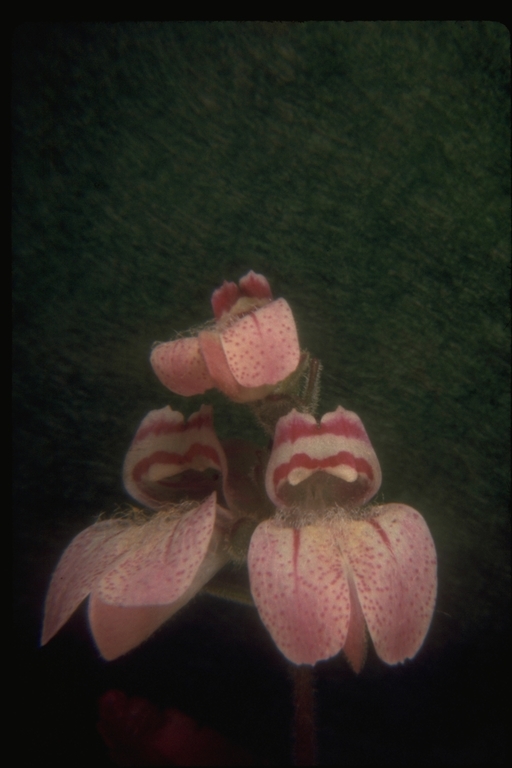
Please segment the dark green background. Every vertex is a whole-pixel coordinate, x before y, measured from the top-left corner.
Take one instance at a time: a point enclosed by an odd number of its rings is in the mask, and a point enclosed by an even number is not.
[[[37,649],[42,603],[51,572],[66,543],[98,515],[128,501],[119,477],[122,460],[137,424],[147,411],[168,403],[190,414],[201,401],[170,395],[156,380],[147,361],[151,344],[210,318],[209,294],[225,279],[236,280],[251,268],[268,276],[276,296],[285,296],[294,310],[302,345],[325,364],[319,413],[341,404],[361,415],[381,462],[384,478],[379,500],[406,502],[422,511],[435,539],[439,560],[439,598],[430,633],[416,661],[391,669],[371,656],[357,679],[340,658],[317,666],[320,755],[324,763],[473,765],[505,762],[501,687],[508,658],[509,564],[509,33],[499,22],[376,22],[372,23],[314,23],[26,24],[13,33],[14,108],[13,201],[15,356],[15,527],[17,535],[16,625],[19,651],[19,693],[37,721],[37,753],[59,764],[107,760],[94,728],[96,698],[112,685],[182,709],[267,760],[288,759],[290,695],[287,667],[252,609],[201,596],[146,645],[112,665],[100,661],[87,633],[83,609],[43,651]],[[261,438],[249,417],[213,394],[218,434]]]

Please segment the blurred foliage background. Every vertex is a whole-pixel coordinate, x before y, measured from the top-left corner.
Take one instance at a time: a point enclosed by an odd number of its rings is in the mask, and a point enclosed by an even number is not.
[[[509,270],[510,222],[509,33],[496,22],[185,23],[23,24],[13,34],[14,437],[15,441],[16,620],[21,694],[38,720],[38,752],[68,765],[70,757],[110,764],[94,728],[96,698],[112,685],[182,709],[266,760],[286,761],[289,748],[290,686],[287,669],[253,609],[201,596],[144,646],[110,666],[97,658],[81,611],[46,649],[37,648],[44,592],[61,550],[98,514],[128,503],[119,472],[135,427],[148,410],[170,404],[188,415],[198,408],[200,397],[185,402],[162,388],[147,363],[152,344],[211,317],[210,294],[224,279],[236,280],[250,269],[266,274],[276,296],[285,296],[294,311],[302,344],[325,365],[319,413],[342,405],[360,414],[381,462],[384,480],[378,500],[408,503],[421,511],[432,530],[439,556],[439,599],[431,630],[418,659],[399,668],[387,668],[370,653],[366,669],[356,678],[340,657],[317,666],[321,761],[354,764],[503,764],[504,722],[498,693],[509,648]],[[218,434],[264,440],[249,415],[210,392]]]

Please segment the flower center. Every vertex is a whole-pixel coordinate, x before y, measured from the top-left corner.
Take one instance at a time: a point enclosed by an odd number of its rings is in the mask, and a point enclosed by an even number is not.
[[[367,488],[367,481],[363,476],[359,476],[352,482],[341,478],[324,471],[318,471],[296,484],[284,483],[279,490],[279,495],[286,505],[308,512],[315,512],[324,513],[326,509],[340,506],[351,508],[358,506],[365,495]]]

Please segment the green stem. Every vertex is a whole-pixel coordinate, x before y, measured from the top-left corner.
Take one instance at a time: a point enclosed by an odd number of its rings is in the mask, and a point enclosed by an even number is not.
[[[247,571],[239,566],[230,563],[220,571],[202,588],[201,592],[242,604],[255,606],[251,594]]]
[[[320,375],[322,370],[322,366],[320,362],[317,358],[310,358],[306,383],[303,395],[304,402],[309,409],[310,413],[314,414],[318,405],[320,389]]]

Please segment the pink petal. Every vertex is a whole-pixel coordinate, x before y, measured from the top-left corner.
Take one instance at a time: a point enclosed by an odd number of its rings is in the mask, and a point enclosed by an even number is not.
[[[435,603],[437,583],[436,574],[436,556],[434,544],[426,523],[416,510],[402,504],[388,504],[371,510],[375,516],[365,521],[344,521],[337,536],[340,548],[345,552],[353,572],[358,596],[376,651],[380,658],[389,664],[394,664],[413,657],[421,646],[429,627]]]
[[[240,291],[242,295],[253,298],[272,300],[272,294],[270,286],[266,278],[262,275],[251,270],[239,280]]]
[[[279,299],[241,318],[221,333],[222,344],[230,370],[236,380],[242,387],[251,388],[267,385],[274,385],[283,380],[295,370],[299,362],[300,352],[295,324],[290,307],[285,300]]]
[[[376,494],[381,484],[381,472],[379,463],[363,425],[357,414],[347,411],[340,406],[334,412],[325,414],[318,425],[313,416],[293,410],[279,420],[276,428],[273,448],[266,474],[266,486],[269,497],[279,506],[295,503],[305,491],[294,488],[315,473],[323,472],[335,478],[340,482],[325,483],[325,488],[334,497],[325,500],[330,504],[363,504]]]
[[[104,658],[110,660],[127,653],[151,636],[156,629],[190,601],[228,560],[228,556],[222,545],[223,535],[220,527],[213,530],[208,549],[201,561],[198,553],[204,550],[205,531],[204,518],[208,516],[203,508],[212,500],[208,500],[196,512],[195,520],[182,518],[183,526],[175,528],[166,557],[167,565],[152,561],[162,559],[162,549],[156,541],[153,559],[148,551],[136,552],[124,559],[120,566],[109,573],[105,581],[91,596],[89,602],[89,622],[97,647]],[[141,600],[158,603],[162,599],[173,598],[169,604],[129,605],[109,604],[102,591],[105,586],[108,599],[124,601]]]
[[[223,285],[214,291],[211,298],[212,307],[214,312],[214,315],[217,320],[221,318],[222,315],[230,311],[240,297],[241,293],[237,285],[233,282],[224,281]]]
[[[111,520],[97,523],[78,534],[64,552],[52,577],[46,599],[41,644],[45,645],[61,628],[91,591],[101,575],[130,545],[129,525],[125,521]]]
[[[124,463],[123,478],[126,489],[134,498],[151,508],[159,508],[165,502],[180,500],[185,496],[187,477],[182,482],[175,477],[192,470],[202,473],[209,469],[220,472],[224,478],[227,473],[227,465],[223,450],[215,434],[211,406],[203,406],[185,422],[182,414],[167,407],[152,411],[143,419],[132,442]],[[194,476],[193,480],[197,487],[188,490],[196,491],[187,495],[191,498],[203,498],[217,486],[215,479]]]
[[[217,388],[235,402],[249,402],[260,399],[271,393],[273,387],[267,386],[248,388],[242,387],[235,379],[229,367],[221,342],[218,332],[204,331],[199,334],[200,347],[210,375]]]
[[[241,390],[240,386],[236,381],[230,369],[222,346],[220,337],[218,333],[213,331],[204,331],[200,333],[198,338],[201,351],[210,376],[216,387],[229,397],[236,400]]]
[[[188,337],[160,344],[153,349],[150,357],[150,361],[154,371],[161,383],[173,392],[180,395],[189,396],[203,393],[216,385],[211,379],[200,351],[197,337]]]
[[[181,604],[131,607],[121,607],[105,604],[95,595],[91,595],[88,608],[89,624],[96,644],[103,658],[108,661],[113,660],[135,648],[147,639],[182,606]]]
[[[342,558],[329,526],[309,526],[298,529],[281,527],[269,520],[259,525],[252,536],[248,559],[252,595],[262,619],[277,645],[286,657],[295,664],[314,664],[339,652],[346,640],[351,612],[349,589]]]
[[[235,283],[224,281],[222,286],[213,292],[211,300],[215,318],[219,320],[222,316],[230,311],[241,297],[272,300],[272,295],[270,286],[266,278],[262,275],[258,274],[251,270],[243,277],[239,280],[239,288]]]
[[[216,497],[215,492],[199,506],[183,515],[160,513],[152,518],[135,532],[132,546],[114,565],[111,569],[104,573],[95,590],[100,599],[107,604],[122,606],[159,605],[173,602],[179,599],[188,589],[206,556],[214,529],[216,510]]]

